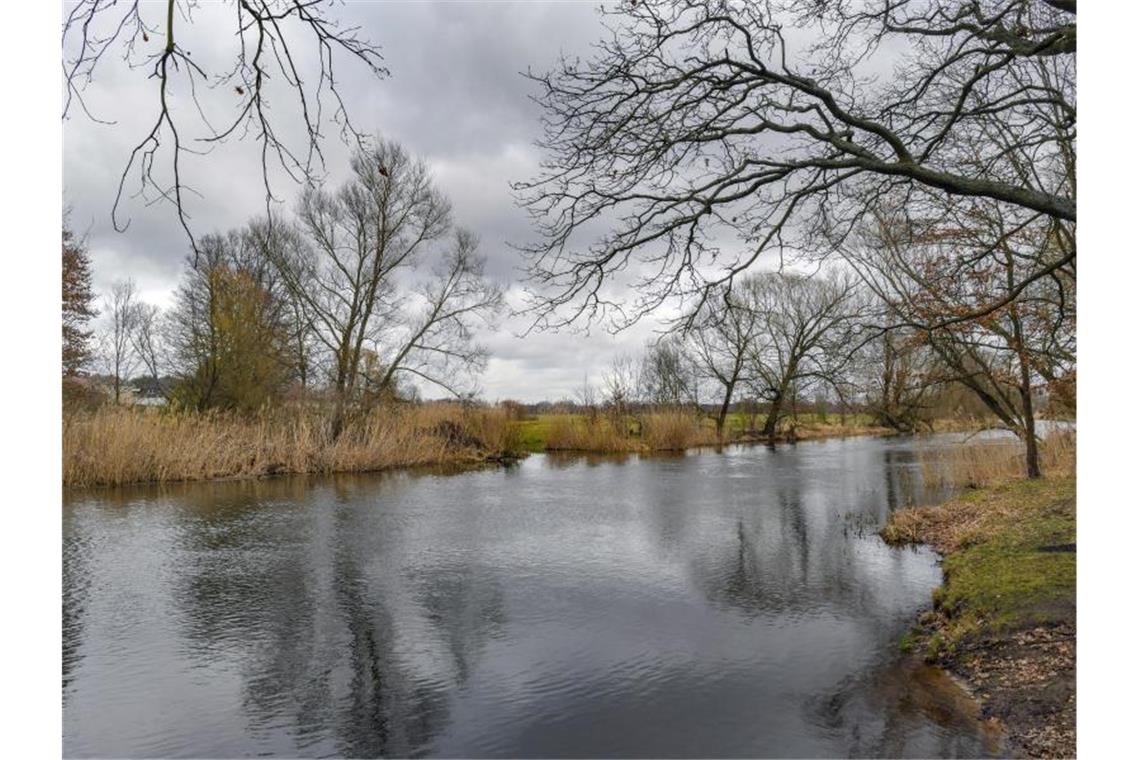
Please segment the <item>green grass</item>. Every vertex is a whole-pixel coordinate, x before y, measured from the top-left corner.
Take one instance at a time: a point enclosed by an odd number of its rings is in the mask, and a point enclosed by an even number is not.
[[[533,418],[526,419],[512,423],[517,428],[519,445],[522,450],[530,452],[540,452],[545,451],[550,428],[551,420],[557,415],[540,415]]]
[[[900,511],[882,533],[891,542],[927,541],[944,553],[944,584],[934,592],[935,606],[945,623],[928,641],[927,655],[933,658],[955,652],[964,642],[1044,624],[1073,621],[1075,617],[1076,576],[1076,553],[1068,548],[1076,543],[1075,477],[1046,480],[1013,482],[969,493],[942,506]]]

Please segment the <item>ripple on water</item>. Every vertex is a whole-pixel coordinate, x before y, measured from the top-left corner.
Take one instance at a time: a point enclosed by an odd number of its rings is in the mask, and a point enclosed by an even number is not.
[[[930,552],[889,549],[874,534],[874,526],[922,485],[907,442],[867,439],[783,447],[741,447],[668,458],[531,458],[515,468],[449,476],[346,476],[100,492],[72,499],[64,513],[64,617],[65,753],[70,756],[615,756],[823,756],[871,754],[961,756],[995,754],[968,708],[950,699],[930,699],[930,676],[898,666],[895,641],[940,580],[936,558]]]

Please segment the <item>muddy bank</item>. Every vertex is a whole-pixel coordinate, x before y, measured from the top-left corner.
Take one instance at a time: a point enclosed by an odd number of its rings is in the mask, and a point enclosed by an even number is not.
[[[933,609],[924,614],[902,645],[954,674],[982,705],[982,717],[1001,723],[1013,754],[1028,757],[1074,757],[1076,753],[1075,572],[1075,479],[1011,483],[973,491],[943,505],[898,511],[881,534],[890,543],[929,543],[943,556],[944,583],[934,594]]]
[[[1041,626],[978,641],[953,654],[923,658],[948,670],[981,706],[981,718],[1000,727],[1014,756],[1034,758],[1068,758],[1076,756],[1076,705],[1075,626],[1064,624]],[[927,623],[914,638],[922,646],[939,631],[939,626]]]

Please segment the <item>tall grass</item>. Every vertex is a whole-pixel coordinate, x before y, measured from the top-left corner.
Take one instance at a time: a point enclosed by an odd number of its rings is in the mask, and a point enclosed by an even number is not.
[[[641,440],[649,450],[660,451],[677,451],[700,445],[711,445],[717,443],[716,429],[689,410],[665,410],[646,415],[642,422],[641,433]]]
[[[550,418],[544,447],[548,450],[607,452],[678,451],[695,446],[716,444],[717,440],[713,423],[689,410],[677,409],[664,409],[615,419],[610,416],[600,414],[595,416],[560,415]]]
[[[640,443],[635,439],[631,438],[608,417],[600,415],[590,416],[566,415],[558,415],[551,418],[548,427],[545,446],[547,450],[560,451],[622,452],[640,449]]]
[[[501,408],[466,408],[458,404],[384,405],[350,421],[339,437],[333,438],[328,418],[318,410],[292,407],[266,411],[251,417],[224,413],[180,414],[110,407],[63,416],[63,481],[65,486],[115,485],[136,482],[159,482],[257,476],[280,473],[312,473],[380,470],[394,467],[476,460],[517,450],[517,432]]]
[[[957,488],[978,488],[1004,481],[1025,477],[1026,470],[1026,456],[1023,442],[1011,440],[966,443],[947,449],[923,450],[920,454],[924,480],[930,486]],[[1052,432],[1039,443],[1039,461],[1043,474],[1050,477],[1074,477],[1076,473],[1076,435],[1073,430]]]

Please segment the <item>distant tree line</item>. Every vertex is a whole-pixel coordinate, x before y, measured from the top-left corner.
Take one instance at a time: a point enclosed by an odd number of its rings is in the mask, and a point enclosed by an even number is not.
[[[712,416],[723,441],[730,412],[744,413],[750,434],[774,440],[786,427],[787,420],[811,409],[825,420],[829,411],[867,414],[870,423],[905,433],[932,429],[937,418],[965,415],[994,420],[1019,436],[1026,444],[1028,476],[1039,476],[1035,419],[1043,413],[1075,415],[1075,317],[1072,279],[1036,283],[984,318],[954,321],[935,329],[915,326],[914,319],[969,311],[972,298],[993,298],[995,272],[1002,272],[1001,262],[979,258],[980,273],[948,278],[937,258],[938,239],[931,249],[910,245],[902,252],[888,229],[880,227],[849,255],[850,265],[809,275],[783,271],[755,273],[708,299],[688,326],[651,341],[640,357],[619,356],[597,384],[586,383],[570,407],[585,414],[608,413],[620,419],[649,407],[688,407]],[[1006,258],[1006,283],[1013,288],[1016,256]],[[1041,408],[1041,396],[1050,398],[1049,410]]]

